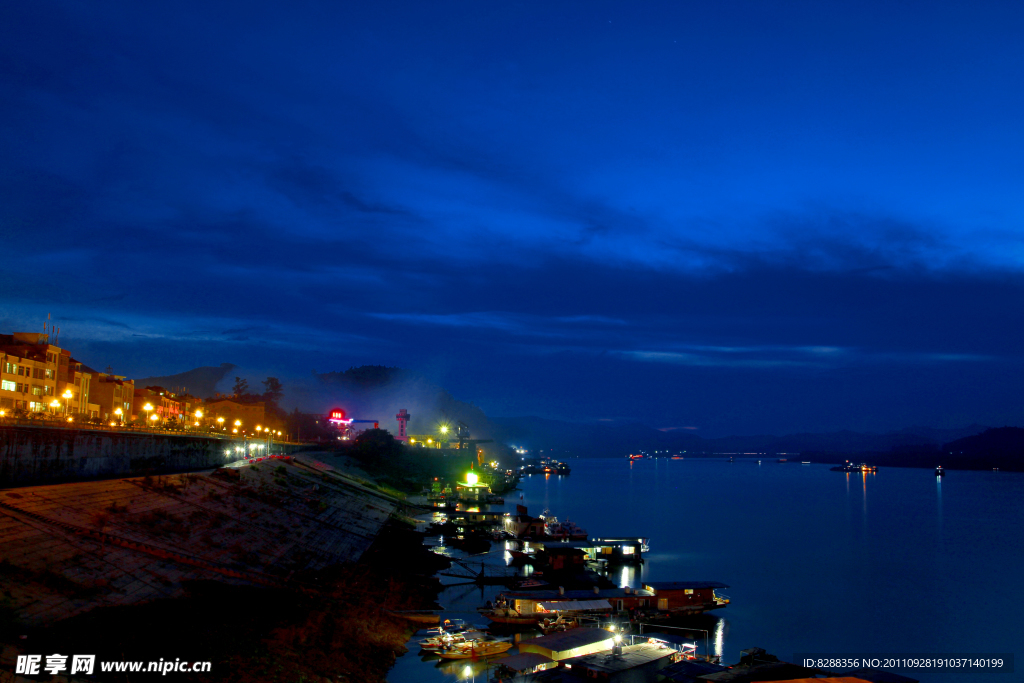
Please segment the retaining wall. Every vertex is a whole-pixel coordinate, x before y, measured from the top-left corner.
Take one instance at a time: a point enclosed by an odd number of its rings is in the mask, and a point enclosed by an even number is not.
[[[52,482],[188,471],[220,466],[238,457],[225,455],[226,450],[242,445],[242,440],[228,440],[198,435],[139,433],[68,428],[0,425],[0,487],[24,486]]]

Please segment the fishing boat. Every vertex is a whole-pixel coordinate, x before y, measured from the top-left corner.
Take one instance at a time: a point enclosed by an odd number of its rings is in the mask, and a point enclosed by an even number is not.
[[[935,475],[938,477],[942,477],[945,475],[945,471],[941,465],[940,465],[936,467],[935,471]]]
[[[505,641],[469,641],[446,650],[438,651],[437,655],[443,659],[469,659],[494,656],[504,653],[513,647],[512,643]]]

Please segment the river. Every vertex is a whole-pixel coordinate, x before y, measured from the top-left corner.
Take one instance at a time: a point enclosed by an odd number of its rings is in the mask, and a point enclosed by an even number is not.
[[[707,621],[710,649],[728,663],[737,661],[740,650],[759,646],[787,661],[797,653],[858,655],[1013,653],[1020,640],[1024,599],[1021,569],[1024,565],[1024,473],[951,471],[940,480],[929,470],[891,468],[867,475],[833,472],[826,466],[748,459],[726,460],[693,458],[682,460],[573,460],[569,476],[535,475],[523,479],[519,490],[532,515],[547,510],[561,519],[569,518],[597,537],[638,536],[652,539],[643,568],[618,570],[611,579],[637,587],[642,581],[709,580],[725,582],[732,603]],[[395,664],[390,683],[482,677],[464,666],[439,669],[418,659],[415,647]],[[481,622],[472,609],[497,591],[458,587],[445,590],[439,601],[454,615]],[[923,681],[1024,681],[1024,674],[902,671]],[[499,550],[476,561],[500,562]],[[509,497],[505,508],[513,509],[517,501]]]

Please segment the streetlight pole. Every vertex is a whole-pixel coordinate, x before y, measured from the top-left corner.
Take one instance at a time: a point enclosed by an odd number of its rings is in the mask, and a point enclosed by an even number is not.
[[[147,414],[147,418],[146,423],[149,427],[149,422],[151,418],[151,411],[153,410],[153,406],[147,402],[143,407]]]
[[[64,408],[64,416],[67,417],[68,410],[68,406],[70,402],[71,398],[73,398],[73,393],[69,388],[61,395],[65,399]]]

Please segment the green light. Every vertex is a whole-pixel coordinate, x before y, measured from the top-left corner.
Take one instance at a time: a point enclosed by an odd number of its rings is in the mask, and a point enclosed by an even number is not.
[[[477,484],[478,480],[478,476],[472,472],[467,474],[466,480],[469,485],[473,485]]]

